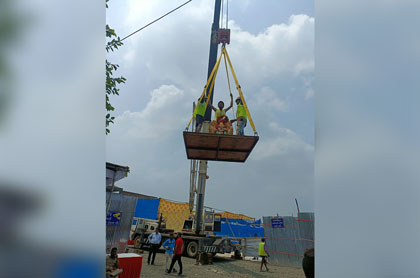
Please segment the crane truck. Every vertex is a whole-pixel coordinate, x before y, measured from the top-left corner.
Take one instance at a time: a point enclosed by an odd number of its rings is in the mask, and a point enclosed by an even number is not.
[[[230,253],[234,251],[237,258],[239,250],[233,245],[229,238],[218,236],[214,233],[221,231],[221,216],[213,211],[204,210],[204,200],[207,175],[207,161],[203,160],[190,160],[190,185],[189,208],[193,216],[185,220],[182,231],[184,243],[183,248],[183,253],[190,257],[196,257],[200,252],[213,254],[220,253]],[[160,217],[159,221],[147,219],[137,219],[133,225],[130,238],[135,241],[135,246],[139,248],[148,247],[147,237],[159,227],[163,243],[169,236],[174,231],[166,228],[166,221]],[[215,0],[215,7],[210,39],[210,48],[208,69],[208,73],[207,77],[209,77],[216,63],[217,58],[218,44],[222,42],[226,42],[226,29],[219,29],[221,0]],[[207,107],[204,118],[202,132],[208,132],[209,126],[211,119],[211,108]],[[209,94],[209,87],[205,93],[210,96],[209,103],[212,104],[213,94]],[[195,214],[193,209],[195,204]]]
[[[221,224],[221,215],[211,211],[205,210],[203,216],[202,228],[198,233],[195,224],[196,224],[195,217],[190,218],[185,220],[182,231],[182,237],[184,241],[183,250],[183,254],[192,258],[196,258],[199,253],[209,253],[214,256],[217,253],[230,253],[236,250],[236,246],[232,244],[229,238],[218,236],[214,233],[220,232]],[[140,218],[134,218],[130,237],[134,242],[134,248],[147,249],[150,247],[147,237],[157,229],[158,229],[162,236],[161,245],[175,230],[166,228],[166,220],[160,216],[160,220],[155,220]]]

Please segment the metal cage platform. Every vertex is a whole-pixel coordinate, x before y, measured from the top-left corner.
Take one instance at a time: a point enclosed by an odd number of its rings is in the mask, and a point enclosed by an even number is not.
[[[204,133],[197,133],[184,131],[183,134],[186,151],[188,159],[216,161],[239,162],[245,162],[251,152],[260,138],[257,136],[245,136],[227,135]]]

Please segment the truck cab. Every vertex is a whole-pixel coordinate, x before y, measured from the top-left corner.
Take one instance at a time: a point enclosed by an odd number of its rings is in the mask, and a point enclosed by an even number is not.
[[[159,228],[161,234],[167,233],[171,233],[174,231],[170,229],[166,229],[166,219],[162,219],[160,223],[160,228],[159,225],[159,221],[150,219],[140,218],[134,217],[130,233],[130,239],[134,240],[134,246],[137,248],[143,248],[143,246],[147,245],[147,237],[152,233],[158,228]]]
[[[221,231],[221,215],[210,211],[205,211],[202,225],[200,233],[204,234],[205,235],[213,235],[217,232]],[[194,218],[190,216],[190,218],[184,221],[184,223],[182,231],[184,233],[194,233],[196,232],[194,228],[196,223]]]
[[[200,251],[213,254],[220,253],[230,253],[234,248],[230,240],[230,239],[215,235],[216,233],[221,231],[221,215],[210,211],[205,211],[203,215],[203,223],[200,231],[195,231],[195,219],[192,217],[184,221],[184,225],[182,230],[184,243],[183,248],[183,253],[191,258],[195,258]],[[150,247],[147,241],[148,236],[156,230],[159,226],[159,221],[155,220],[140,218],[133,218],[133,222],[130,237],[130,239],[134,240],[134,247],[142,249]],[[162,236],[162,244],[169,236],[169,234],[174,232],[174,230],[166,228],[166,219],[162,218],[160,222],[160,226],[159,230]]]

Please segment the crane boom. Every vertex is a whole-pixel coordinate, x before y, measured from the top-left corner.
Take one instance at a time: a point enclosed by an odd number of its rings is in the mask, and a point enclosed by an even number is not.
[[[197,189],[195,217],[196,217],[196,224],[195,231],[198,235],[200,233],[202,226],[202,219],[204,208],[204,201],[205,189],[207,174],[207,161],[203,160],[200,160],[199,164]],[[221,0],[215,0],[215,5],[213,22],[211,32],[210,43],[209,60],[207,80],[210,75],[215,65],[217,60],[218,44],[218,35],[220,15]],[[203,125],[202,132],[208,132],[208,122],[211,121],[211,116],[212,110],[210,105],[208,105],[206,111]],[[212,104],[212,101],[214,93],[210,95],[209,103]],[[209,93],[209,89],[208,87],[206,94],[208,97]]]

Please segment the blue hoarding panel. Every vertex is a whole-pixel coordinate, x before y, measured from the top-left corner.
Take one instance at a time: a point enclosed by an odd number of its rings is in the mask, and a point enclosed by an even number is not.
[[[161,199],[138,199],[134,216],[135,217],[150,219],[157,220],[158,216],[158,211],[160,200]]]

